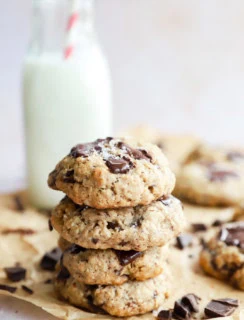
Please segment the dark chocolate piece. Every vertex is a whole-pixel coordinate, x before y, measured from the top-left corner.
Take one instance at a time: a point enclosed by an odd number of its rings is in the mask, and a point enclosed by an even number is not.
[[[55,269],[56,264],[59,260],[61,258],[62,252],[59,248],[55,248],[51,251],[46,253],[41,260],[40,265],[43,270],[45,270],[54,271]]]
[[[106,143],[108,143],[114,138],[108,137],[105,139],[97,139],[96,141],[89,143],[83,144],[79,144],[72,148],[69,155],[75,158],[80,157],[87,157],[93,153],[95,151],[99,153],[102,151],[103,145]]]
[[[171,309],[169,310],[161,310],[157,316],[157,319],[160,320],[171,320],[173,315],[173,311]]]
[[[26,269],[21,267],[6,267],[8,268],[4,268],[4,270],[6,273],[8,279],[14,282],[17,282],[25,279],[26,275]]]
[[[177,240],[177,244],[176,246],[180,249],[182,250],[183,249],[191,245],[193,240],[193,236],[190,234],[182,234],[178,236],[176,240]]]
[[[184,296],[183,296],[181,300],[181,301],[184,305],[188,307],[191,312],[199,312],[199,308],[198,306],[199,302],[201,299],[197,295],[193,294],[188,294]]]
[[[45,280],[44,284],[52,284],[52,279],[48,279],[46,280]]]
[[[214,301],[222,303],[228,305],[236,307],[240,306],[239,305],[239,300],[230,298],[226,298],[222,299],[211,299]]]
[[[213,228],[214,227],[217,227],[222,225],[224,222],[218,219],[216,220],[212,223]]]
[[[223,227],[220,232],[219,235],[219,239],[224,242],[229,246],[236,246],[242,248],[240,249],[244,249],[244,224],[242,223],[243,224],[236,225],[232,227]]]
[[[109,157],[107,161],[106,160],[106,164],[109,169],[111,173],[120,174],[124,174],[128,172],[133,166],[132,162],[128,159],[126,157],[120,158]]]
[[[17,289],[17,287],[14,287],[3,284],[0,284],[0,290],[4,290],[10,292],[10,293],[14,293]]]
[[[196,232],[205,231],[207,230],[207,226],[205,224],[201,223],[193,223],[192,226],[193,231]]]
[[[74,176],[74,170],[70,170],[66,172],[63,178],[63,181],[67,183],[75,183]]]
[[[211,168],[209,171],[209,175],[208,177],[211,182],[222,181],[224,181],[229,178],[237,178],[239,177],[237,173],[233,171],[227,170],[222,170],[215,168]]]
[[[21,200],[20,196],[16,195],[15,197],[14,195],[15,209],[18,211],[23,212],[25,208],[24,207]]]
[[[217,301],[211,300],[207,305],[204,310],[206,316],[209,318],[225,317],[230,315],[235,311],[236,307],[236,306],[226,304],[224,301],[224,303],[221,301]]]
[[[87,250],[82,247],[75,244],[73,244],[67,249],[68,253],[69,251],[70,253],[76,255],[74,254],[79,254],[81,252],[85,252],[83,251]]]
[[[96,238],[92,238],[92,242],[95,244],[97,244],[99,240]]]
[[[33,294],[35,292],[33,290],[28,287],[24,285],[22,285],[21,288],[29,294]]]
[[[115,250],[116,255],[119,260],[119,261],[122,266],[124,266],[132,262],[144,253],[142,252],[135,251],[133,250],[127,251]]]
[[[127,144],[123,142],[119,141],[116,146],[120,149],[124,151],[129,155],[135,159],[140,160],[142,160],[143,159],[151,162],[152,158],[151,156],[146,150],[142,149],[137,149],[133,148]]]
[[[174,306],[173,313],[173,317],[180,320],[184,319],[186,320],[191,318],[191,313],[187,306],[185,305],[180,301],[176,301]]]
[[[107,228],[110,229],[115,230],[116,229],[121,230],[121,228],[118,222],[116,221],[112,222],[107,222]]]
[[[57,280],[62,281],[63,281],[67,280],[70,276],[70,274],[68,270],[63,265],[57,276]]]
[[[53,226],[52,225],[50,217],[48,220],[48,226],[50,231],[53,231]]]

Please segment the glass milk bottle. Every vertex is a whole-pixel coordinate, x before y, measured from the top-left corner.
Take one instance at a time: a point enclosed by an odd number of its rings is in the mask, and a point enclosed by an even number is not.
[[[71,147],[78,143],[91,141],[97,138],[111,135],[111,116],[112,110],[110,77],[108,65],[97,40],[94,29],[93,20],[93,0],[33,0],[33,34],[29,51],[24,63],[23,82],[23,99],[25,119],[27,159],[28,190],[30,202],[40,208],[52,208],[63,195],[47,188],[47,178],[50,171],[54,169],[57,162],[68,153]]]

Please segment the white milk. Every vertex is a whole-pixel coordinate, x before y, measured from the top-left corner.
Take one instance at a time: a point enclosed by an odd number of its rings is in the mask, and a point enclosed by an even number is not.
[[[66,155],[75,144],[94,140],[100,137],[105,137],[111,135],[112,114],[111,93],[110,77],[107,63],[98,46],[94,43],[81,52],[78,59],[64,60],[61,54],[44,53],[40,55],[30,55],[25,59],[24,70],[23,96],[24,102],[26,130],[28,187],[30,200],[36,206],[42,208],[52,208],[63,195],[59,192],[50,190],[47,185],[48,174],[52,171],[59,160]]]

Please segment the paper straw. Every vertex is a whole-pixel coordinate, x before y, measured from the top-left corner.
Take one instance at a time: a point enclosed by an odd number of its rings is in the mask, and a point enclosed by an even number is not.
[[[79,36],[79,26],[78,24],[80,16],[80,0],[70,0],[70,14],[67,25],[67,37],[65,49],[64,53],[64,57],[65,59],[69,59],[72,55],[74,51],[75,46]]]

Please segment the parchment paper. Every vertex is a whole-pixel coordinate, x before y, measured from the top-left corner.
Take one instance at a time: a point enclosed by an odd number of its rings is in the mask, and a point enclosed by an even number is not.
[[[52,278],[53,273],[48,271],[42,271],[39,266],[40,260],[44,253],[52,249],[57,246],[58,234],[54,231],[50,232],[48,228],[48,218],[47,214],[38,212],[38,211],[28,207],[23,211],[19,211],[15,210],[16,206],[13,195],[0,196],[0,283],[18,287],[15,293],[12,294],[6,291],[0,290],[0,295],[10,295],[29,302],[39,307],[53,315],[62,319],[72,320],[85,319],[116,319],[111,317],[89,313],[69,305],[64,302],[58,300],[53,290],[52,284],[46,284],[45,281]],[[183,250],[178,249],[172,244],[168,262],[172,272],[172,290],[171,295],[167,302],[162,307],[166,309],[172,308],[175,300],[188,293],[195,293],[201,297],[200,309],[203,310],[207,303],[213,298],[222,298],[229,297],[239,299],[241,303],[234,315],[222,319],[239,319],[244,320],[244,292],[239,291],[224,283],[204,275],[198,265],[198,254],[200,249],[200,245],[195,245],[191,248]],[[198,222],[205,223],[209,225],[216,219],[227,220],[231,219],[234,211],[232,208],[226,209],[214,209],[185,205],[185,212],[189,221],[188,230],[191,222]],[[14,266],[17,262],[27,269],[27,279],[24,281],[13,283],[7,280],[3,268]],[[129,319],[155,319],[154,314],[150,313],[143,316],[132,317]],[[34,291],[33,295],[26,293],[20,286],[24,284]],[[24,230],[29,230],[26,235]]]

